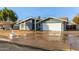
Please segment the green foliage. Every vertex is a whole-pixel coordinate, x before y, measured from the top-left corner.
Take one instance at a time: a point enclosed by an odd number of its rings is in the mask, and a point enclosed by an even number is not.
[[[1,9],[0,12],[0,21],[3,21],[4,20],[3,15],[3,13]]]
[[[5,7],[5,9],[4,7],[1,11],[0,9],[0,21],[13,21],[13,22],[17,21],[17,17],[18,18],[15,12],[12,10]]]

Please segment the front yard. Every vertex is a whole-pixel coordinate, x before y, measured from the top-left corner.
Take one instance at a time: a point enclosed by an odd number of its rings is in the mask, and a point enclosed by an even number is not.
[[[78,37],[79,33],[78,31],[64,31],[62,35],[62,32],[55,31],[51,32],[53,31],[26,31],[14,30],[15,33],[16,31],[16,33],[18,37],[18,38],[13,39],[11,40],[10,38],[11,42],[12,42],[23,45],[27,45],[30,46],[44,49],[49,50],[56,50],[54,51],[59,50],[69,50],[70,48],[70,46],[68,44],[68,38],[67,38],[69,34],[77,35]],[[9,36],[11,32],[11,30],[0,30],[0,38],[8,38],[9,40]],[[60,36],[60,34],[61,34],[61,35]]]

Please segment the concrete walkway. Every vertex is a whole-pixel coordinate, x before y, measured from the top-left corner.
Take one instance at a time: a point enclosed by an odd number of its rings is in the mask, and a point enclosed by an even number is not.
[[[12,41],[10,39],[0,38],[0,41],[10,41],[8,42]]]

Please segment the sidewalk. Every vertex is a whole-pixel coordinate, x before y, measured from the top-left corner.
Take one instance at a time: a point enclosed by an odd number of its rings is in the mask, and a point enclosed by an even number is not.
[[[6,41],[10,42],[11,40],[10,39],[0,38],[0,41]]]

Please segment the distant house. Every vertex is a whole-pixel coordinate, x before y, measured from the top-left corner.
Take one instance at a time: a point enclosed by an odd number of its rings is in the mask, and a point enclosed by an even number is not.
[[[69,24],[66,26],[68,32],[69,31],[73,31],[77,30],[77,26],[74,24]]]
[[[1,21],[0,24],[0,30],[8,30],[12,29],[14,24],[16,23],[14,22],[13,22]]]
[[[64,31],[65,30],[64,26],[65,26],[64,22],[68,22],[66,20],[60,19],[50,17],[48,18],[47,18],[37,23],[38,24],[39,24],[38,28],[39,26],[39,30],[45,30],[50,31],[48,30],[55,31]]]
[[[13,30],[19,30],[19,24],[14,24],[13,26]]]
[[[67,29],[67,31],[74,31],[79,30],[79,26],[75,23],[72,21],[68,23],[66,27]]]

